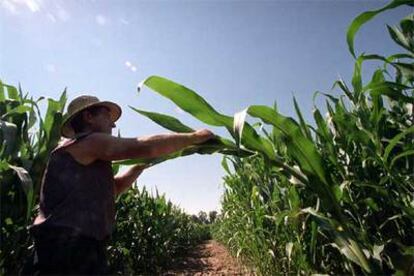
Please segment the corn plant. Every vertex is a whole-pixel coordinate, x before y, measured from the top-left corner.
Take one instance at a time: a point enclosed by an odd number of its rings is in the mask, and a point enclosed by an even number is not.
[[[24,94],[22,89],[0,82],[0,138],[1,142],[0,155],[1,234],[0,261],[0,275],[17,274],[21,272],[24,265],[28,260],[33,248],[33,242],[28,233],[27,226],[32,223],[39,199],[39,194],[42,177],[50,152],[57,144],[60,138],[59,132],[62,121],[62,114],[66,101],[66,92],[62,93],[59,100],[47,99],[47,105],[46,114],[42,114],[39,106],[44,97],[34,100],[28,93]],[[113,274],[130,274],[155,272],[160,271],[191,246],[200,241],[209,238],[209,229],[203,225],[192,220],[190,216],[158,194],[153,197],[145,190],[132,189],[118,198],[116,203],[117,213],[117,220],[112,242],[109,246],[109,259]],[[121,164],[114,164],[113,169],[115,174],[119,169]],[[165,157],[150,161],[154,163],[163,161]]]
[[[306,123],[294,98],[294,106],[298,116],[298,120],[281,115],[275,106],[251,106],[233,116],[222,115],[193,90],[162,77],[153,76],[143,81],[139,87],[145,86],[172,101],[182,109],[208,125],[226,128],[233,138],[234,143],[219,136],[210,152],[229,153],[235,157],[227,158],[233,165],[234,172],[230,172],[229,164],[223,161],[223,167],[229,171],[223,203],[222,226],[219,231],[221,237],[237,256],[242,257],[256,267],[258,273],[268,275],[276,273],[344,273],[361,274],[410,273],[413,269],[414,224],[414,198],[413,123],[414,40],[413,35],[414,25],[413,14],[401,20],[400,28],[387,26],[390,36],[405,52],[386,57],[372,54],[362,54],[356,57],[353,40],[358,28],[381,12],[403,5],[413,5],[412,1],[400,1],[396,0],[378,10],[366,12],[355,18],[348,29],[347,38],[350,51],[356,60],[351,89],[342,79],[334,82],[334,88],[339,88],[343,95],[338,98],[325,93],[328,116],[324,119],[319,108],[315,107],[314,114],[315,123],[310,125]],[[172,131],[186,132],[192,129],[170,116],[134,109],[141,114]],[[368,61],[385,62],[374,73],[369,83],[363,84],[361,73],[363,64]],[[259,134],[245,119],[247,115],[257,119],[264,125],[263,134]],[[192,149],[191,153],[204,153],[202,145]]]
[[[190,216],[186,214],[179,208],[166,199],[164,195],[159,195],[157,191],[156,196],[151,196],[144,187],[140,190],[135,188],[129,190],[117,199],[116,206],[117,212],[116,217],[117,223],[112,238],[114,238],[109,247],[110,261],[112,273],[121,275],[142,273],[146,274],[160,273],[191,247],[203,240],[209,238],[209,234],[203,225],[192,220]]]
[[[22,89],[0,82],[0,139],[1,143],[0,154],[0,163],[1,225],[0,274],[16,273],[22,267],[24,258],[28,255],[28,248],[30,241],[26,227],[32,220],[33,208],[38,201],[41,180],[43,172],[47,162],[49,152],[55,147],[60,137],[59,130],[62,119],[62,114],[66,99],[66,92],[63,92],[59,100],[47,99],[47,109],[43,118],[40,112],[39,103],[45,98],[42,97],[36,100],[23,93]]]

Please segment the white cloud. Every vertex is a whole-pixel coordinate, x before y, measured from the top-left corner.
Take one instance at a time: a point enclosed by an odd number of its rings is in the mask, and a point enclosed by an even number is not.
[[[129,21],[125,20],[127,19],[121,18],[120,19],[120,23],[124,24],[125,25],[129,25]]]
[[[27,7],[34,13],[34,12],[38,12],[40,9],[40,2],[35,0],[26,0],[24,1]]]
[[[58,7],[57,16],[61,21],[65,22],[69,20],[70,19],[70,15],[64,8],[60,7]]]
[[[107,19],[105,18],[106,17],[100,14],[98,14],[97,16],[96,14],[95,20],[97,24],[102,26],[106,25],[107,21]]]
[[[47,13],[47,16],[50,21],[55,22],[57,21],[56,17],[52,14],[51,13]]]
[[[16,14],[17,12],[16,6],[15,5],[10,2],[12,1],[5,0],[0,2],[2,7],[4,8],[13,14]]]
[[[127,60],[126,62],[125,60],[125,66],[133,72],[136,72],[137,71],[137,67],[131,63],[131,62]]]
[[[94,46],[98,47],[102,47],[103,45],[103,43],[101,39],[97,38],[92,38],[91,41]]]
[[[36,13],[40,14],[45,17],[49,20],[54,23],[58,21],[66,22],[71,19],[70,13],[60,4],[56,1],[52,0],[47,1],[47,6],[45,0],[0,0],[0,9],[4,9],[13,14],[18,15],[23,13],[28,10],[32,13]]]
[[[16,14],[20,11],[25,7],[29,9],[30,11],[34,13],[40,11],[42,0],[0,0],[1,6],[10,12],[14,14]]]
[[[46,71],[52,73],[56,72],[56,68],[54,64],[47,64],[45,67]]]

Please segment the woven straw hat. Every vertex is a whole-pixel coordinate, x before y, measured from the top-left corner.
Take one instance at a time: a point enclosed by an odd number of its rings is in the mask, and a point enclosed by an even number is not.
[[[121,107],[112,102],[108,101],[100,101],[97,97],[86,95],[82,95],[72,100],[68,106],[67,112],[64,117],[61,129],[61,135],[67,138],[72,138],[75,136],[75,132],[72,127],[71,122],[80,112],[90,107],[95,106],[105,106],[110,110],[110,114],[112,122],[114,122],[118,120],[122,113]]]

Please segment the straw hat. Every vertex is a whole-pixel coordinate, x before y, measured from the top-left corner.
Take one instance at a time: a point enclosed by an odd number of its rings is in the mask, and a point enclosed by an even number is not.
[[[75,132],[72,127],[71,122],[80,112],[90,107],[95,106],[103,106],[107,107],[110,111],[111,120],[114,122],[118,120],[121,115],[122,111],[120,107],[116,104],[112,102],[108,101],[100,101],[97,97],[86,95],[82,95],[72,100],[68,106],[67,112],[64,117],[61,129],[61,135],[67,138],[72,138],[75,136]]]

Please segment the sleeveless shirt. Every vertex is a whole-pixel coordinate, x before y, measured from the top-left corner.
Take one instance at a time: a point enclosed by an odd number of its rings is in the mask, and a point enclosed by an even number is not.
[[[84,165],[76,161],[68,151],[64,150],[67,146],[74,144],[91,133],[84,133],[71,140],[68,140],[58,146],[51,152],[45,172],[42,179],[40,196],[39,213],[31,227],[41,229],[42,225],[46,226],[67,227],[72,229],[81,235],[99,240],[104,240],[111,234],[113,225],[115,220],[114,185],[114,177],[110,161],[97,160],[88,165]]]

